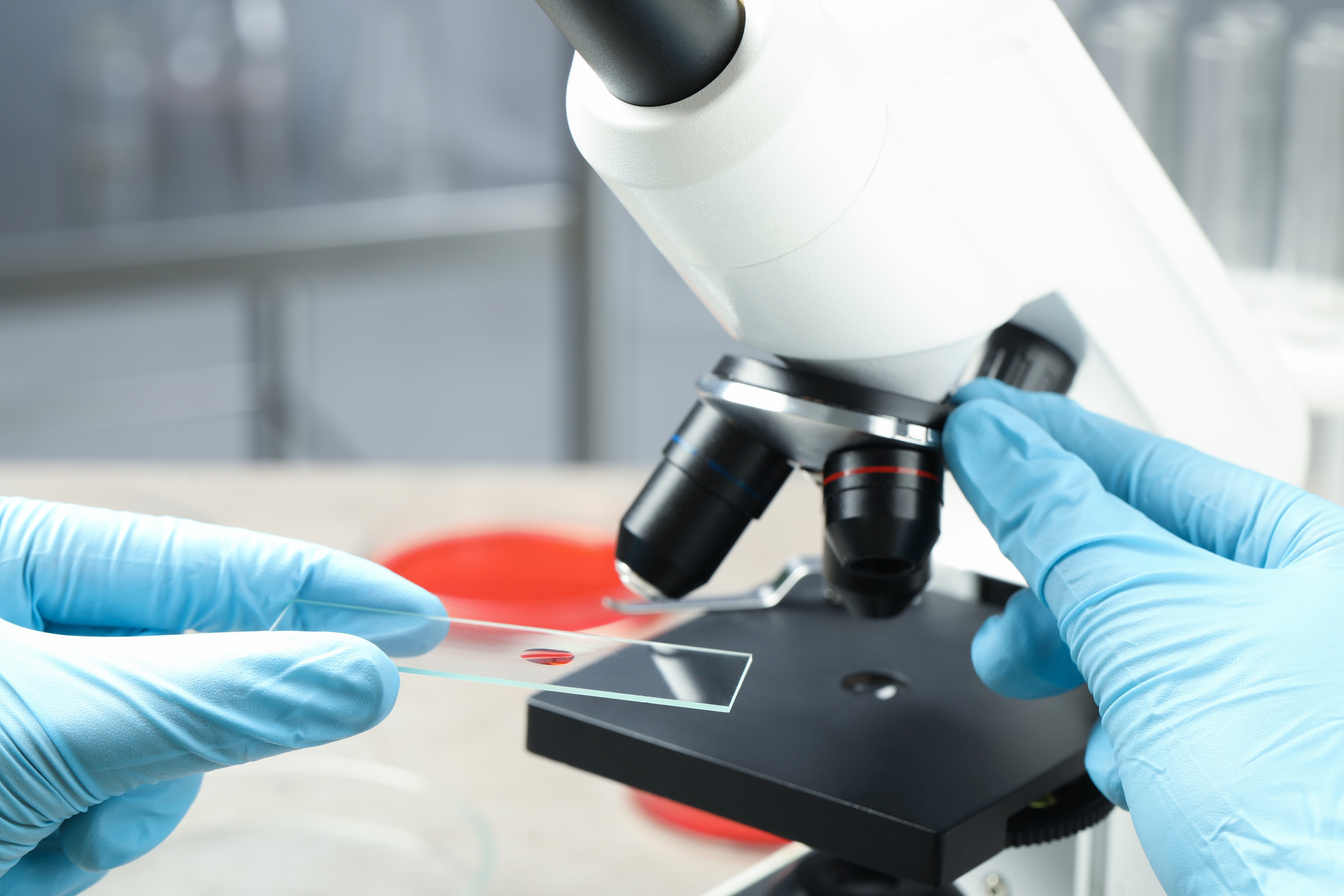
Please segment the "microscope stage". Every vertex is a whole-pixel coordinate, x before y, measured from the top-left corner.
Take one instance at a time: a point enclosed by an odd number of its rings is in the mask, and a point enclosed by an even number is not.
[[[1047,700],[1021,701],[995,695],[975,676],[970,659],[970,639],[994,608],[930,593],[895,619],[858,619],[822,600],[820,579],[814,576],[775,609],[706,614],[661,636],[666,642],[750,652],[755,658],[731,712],[722,714],[556,693],[537,694],[529,701],[527,747],[532,752],[762,829],[882,872],[935,886],[946,884],[1006,847],[1007,818],[1084,773],[1083,754],[1097,710],[1085,688]],[[578,671],[564,682],[580,686],[596,667]]]

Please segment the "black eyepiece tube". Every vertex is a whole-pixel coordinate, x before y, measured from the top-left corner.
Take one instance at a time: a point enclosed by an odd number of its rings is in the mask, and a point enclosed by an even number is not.
[[[703,89],[725,69],[739,46],[745,27],[745,12],[740,0],[536,0],[614,96],[629,104],[643,106],[660,106],[680,101]]]

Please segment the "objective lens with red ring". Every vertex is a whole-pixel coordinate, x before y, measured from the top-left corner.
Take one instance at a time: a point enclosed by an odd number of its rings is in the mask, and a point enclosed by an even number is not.
[[[827,458],[822,477],[826,525],[824,562],[826,581],[850,611],[864,617],[887,617],[899,613],[917,596],[929,579],[929,555],[940,534],[944,464],[940,451],[885,445],[837,450]]]

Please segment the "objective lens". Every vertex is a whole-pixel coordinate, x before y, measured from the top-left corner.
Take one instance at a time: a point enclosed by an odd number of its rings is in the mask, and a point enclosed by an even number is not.
[[[665,456],[622,521],[617,543],[616,559],[627,568],[626,582],[637,582],[649,597],[680,597],[706,583],[753,518],[759,518],[793,469],[789,460],[740,429],[725,416],[701,401],[696,405],[663,451]]]
[[[944,462],[937,451],[885,446],[836,451],[828,457],[822,477],[826,524],[823,562],[826,581],[853,614],[865,617],[887,617],[901,612],[915,597],[929,580],[928,556],[939,536]]]

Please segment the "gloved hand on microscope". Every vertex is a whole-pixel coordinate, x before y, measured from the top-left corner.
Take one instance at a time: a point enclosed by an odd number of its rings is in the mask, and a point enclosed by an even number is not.
[[[308,544],[198,523],[15,499],[0,500],[0,896],[64,896],[85,890],[111,868],[143,855],[170,834],[193,801],[205,771],[348,737],[375,725],[388,714],[397,696],[399,676],[378,645],[395,638],[399,656],[425,652],[445,635],[448,622],[374,614],[359,635],[267,630],[293,598],[443,616],[443,607],[433,596],[370,562]]]
[[[1024,392],[983,379],[961,389],[945,429],[945,453],[957,482],[999,545],[1030,585],[1011,599],[1003,615],[988,620],[973,642],[973,660],[982,680],[999,693],[1023,699],[1053,695],[1086,683],[1101,712],[1086,754],[1087,769],[1104,794],[1130,811],[1141,842],[1162,886],[1173,896],[1220,894],[1338,894],[1344,880],[1344,509],[1304,491],[1084,411],[1062,396]],[[1247,438],[1273,438],[1273,433],[1247,432]]]

